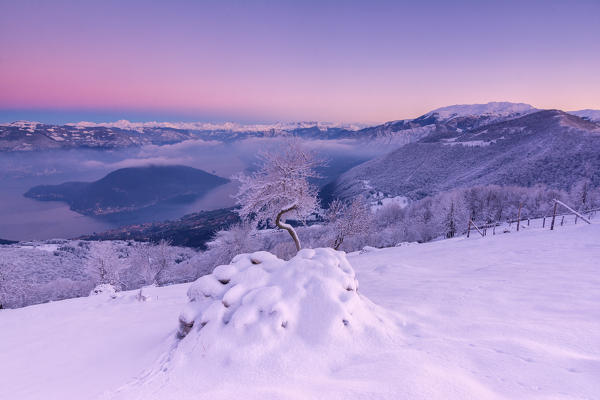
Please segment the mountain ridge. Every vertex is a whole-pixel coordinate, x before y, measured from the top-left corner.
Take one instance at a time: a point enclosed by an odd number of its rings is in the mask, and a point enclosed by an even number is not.
[[[414,200],[457,187],[473,185],[500,184],[530,186],[539,183],[562,189],[569,189],[577,179],[590,178],[595,187],[600,185],[600,124],[592,122],[559,110],[542,110],[516,118],[477,127],[470,130],[450,129],[436,131],[414,142],[354,167],[339,177],[327,190],[333,193],[333,197],[350,198],[360,194],[380,191],[391,196],[406,196]]]

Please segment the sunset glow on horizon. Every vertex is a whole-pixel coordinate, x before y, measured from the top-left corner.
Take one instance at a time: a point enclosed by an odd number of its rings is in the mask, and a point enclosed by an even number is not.
[[[394,2],[182,1],[147,2],[143,1],[4,1],[0,7],[0,120],[46,118],[66,122],[84,119],[120,119],[270,121],[309,120],[360,122],[379,122],[417,116],[441,106],[492,101],[526,102],[538,108],[583,109],[600,107],[600,2],[596,1],[509,1],[496,3],[471,1]]]

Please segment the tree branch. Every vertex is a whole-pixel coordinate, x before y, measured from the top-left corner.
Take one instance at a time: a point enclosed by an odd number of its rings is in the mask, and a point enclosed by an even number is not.
[[[275,223],[276,223],[276,226],[287,231],[290,235],[294,241],[297,251],[301,250],[300,242],[296,232],[292,226],[286,223],[281,222],[281,218],[284,214],[297,209],[297,203],[290,206],[282,209],[277,215]]]

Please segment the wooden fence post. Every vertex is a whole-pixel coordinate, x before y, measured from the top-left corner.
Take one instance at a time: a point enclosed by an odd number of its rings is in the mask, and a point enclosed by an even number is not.
[[[522,203],[519,203],[518,215],[517,222],[517,232],[519,231],[520,227],[520,223],[521,213]]]
[[[561,226],[563,226],[564,222],[564,214],[561,219]]]
[[[468,239],[470,236],[471,220],[470,218],[468,225],[467,236]]]
[[[545,222],[546,218],[544,215],[543,220],[543,224],[542,228],[545,228]]]
[[[557,208],[558,203],[555,200],[553,211],[553,216],[552,218],[550,230],[554,230],[555,220]]]

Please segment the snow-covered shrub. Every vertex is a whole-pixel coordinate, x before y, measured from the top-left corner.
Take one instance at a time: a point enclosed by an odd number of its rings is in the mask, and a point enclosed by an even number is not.
[[[100,295],[104,295],[115,298],[117,290],[116,289],[113,285],[104,283],[98,285],[90,292],[90,296]]]
[[[185,338],[178,349],[193,352],[198,341],[202,342],[203,352],[208,353],[244,357],[240,354],[260,357],[263,351],[252,353],[252,348],[271,349],[286,341],[297,341],[315,344],[350,344],[362,333],[385,336],[391,325],[375,305],[358,293],[358,282],[353,269],[344,253],[327,248],[301,250],[297,255],[287,262],[265,251],[236,256],[231,264],[217,266],[213,272],[200,278],[190,286],[188,291],[189,303],[180,315],[179,336]]]

